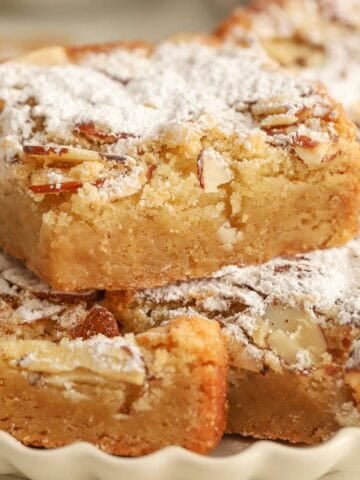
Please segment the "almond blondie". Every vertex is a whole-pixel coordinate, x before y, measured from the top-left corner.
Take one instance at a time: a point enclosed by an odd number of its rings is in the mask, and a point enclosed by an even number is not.
[[[357,232],[359,214],[359,147],[355,141],[355,127],[347,118],[342,108],[331,100],[323,88],[312,82],[294,77],[280,70],[257,45],[222,42],[215,38],[187,37],[153,45],[139,43],[63,49],[58,46],[0,66],[0,243],[7,252],[21,259],[54,288],[62,290],[148,288],[183,279],[201,277],[212,273],[225,265],[262,263],[276,256],[343,244]]]
[[[26,445],[49,448],[62,446],[78,440],[87,441],[112,454],[134,456],[145,454],[170,445],[178,445],[199,453],[206,453],[216,446],[224,431],[226,420],[226,393],[227,359],[225,346],[217,324],[195,316],[180,318],[174,323],[135,336],[130,334],[122,335],[114,317],[101,303],[101,293],[93,291],[66,293],[51,290],[22,265],[0,254],[0,398],[1,406],[0,429],[9,433]]]
[[[243,268],[232,266],[226,267],[210,277],[132,293],[108,292],[105,303],[124,327],[136,332],[146,331],[150,327],[167,324],[170,318],[186,315],[201,315],[220,324],[227,342],[230,360],[229,387],[229,418],[227,432],[263,438],[277,439],[310,444],[326,439],[343,426],[360,426],[360,237],[341,248],[317,251],[292,258],[282,257],[263,265]]]
[[[354,121],[360,126],[360,0],[253,0],[248,6],[238,8],[219,28],[217,33],[223,38],[244,41],[248,34],[257,36],[271,57],[287,68],[305,78],[321,81],[326,85],[334,98],[343,103]]]

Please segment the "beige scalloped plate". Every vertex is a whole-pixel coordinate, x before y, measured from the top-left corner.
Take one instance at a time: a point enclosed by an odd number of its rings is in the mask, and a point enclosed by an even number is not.
[[[22,445],[6,433],[0,432],[0,475],[15,475],[35,480],[193,480],[358,480],[360,476],[360,429],[350,428],[340,431],[331,441],[315,447],[292,447],[273,442],[258,441],[250,442],[234,436],[225,438],[214,453],[209,457],[203,457],[186,451],[177,447],[170,447],[153,454],[135,459],[114,457],[104,453],[93,446],[85,443],[77,443],[67,447],[51,450],[32,449]]]

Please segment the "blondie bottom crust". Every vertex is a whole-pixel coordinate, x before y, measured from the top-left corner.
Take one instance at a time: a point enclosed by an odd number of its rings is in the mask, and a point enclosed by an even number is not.
[[[287,68],[305,78],[321,81],[328,87],[331,94],[346,107],[353,120],[360,128],[360,0],[254,0],[246,7],[240,7],[220,26],[217,33],[223,38],[243,41],[249,33],[258,37],[270,56]]]
[[[135,336],[130,334],[122,336],[113,315],[99,303],[99,294],[93,291],[74,294],[51,291],[28,271],[8,258],[0,256],[0,429],[9,433],[26,445],[49,448],[62,446],[78,440],[87,441],[112,454],[134,456],[145,454],[170,445],[178,445],[199,453],[206,453],[216,446],[224,431],[226,420],[226,398],[227,356],[225,346],[217,324],[196,316],[185,316],[168,325]]]
[[[234,266],[224,268],[210,278],[179,283],[156,289],[148,289],[133,294],[109,292],[105,303],[125,327],[133,331],[144,331],[150,327],[166,324],[170,318],[186,315],[202,315],[219,323],[227,342],[230,360],[229,387],[229,418],[227,432],[263,438],[279,439],[310,444],[326,439],[342,426],[360,425],[360,238],[340,248],[318,251],[291,259],[283,257],[260,266],[242,268]]]
[[[275,256],[342,244],[353,236],[359,225],[359,148],[355,141],[355,129],[342,111],[317,84],[296,78],[278,69],[256,45],[241,46],[212,39],[189,37],[154,46],[124,44],[64,50],[57,48],[35,53],[19,62],[3,64],[0,69],[0,242],[6,251],[22,259],[55,289],[68,290],[93,288],[110,290],[159,286],[177,280],[208,275],[225,265],[261,263]]]

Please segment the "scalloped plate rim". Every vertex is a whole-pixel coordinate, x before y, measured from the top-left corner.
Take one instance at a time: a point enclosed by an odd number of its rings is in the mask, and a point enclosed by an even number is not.
[[[285,478],[281,464],[284,463],[284,469],[294,466],[302,468],[308,466],[313,473],[311,480],[341,469],[345,472],[344,461],[348,470],[354,469],[360,473],[360,459],[354,463],[354,452],[360,452],[360,428],[353,427],[340,430],[334,437],[320,445],[296,447],[271,441],[261,440],[256,441],[241,452],[235,454],[217,457],[203,456],[175,446],[167,447],[156,452],[135,458],[113,456],[86,442],[77,442],[66,446],[48,450],[29,447],[22,444],[8,433],[0,431],[0,460],[4,460],[6,464],[13,468],[6,472],[1,469],[1,474],[20,474],[38,479],[42,478],[41,474],[32,475],[28,468],[23,467],[23,462],[41,461],[40,469],[53,460],[65,465],[66,469],[78,468],[78,459],[87,458],[86,471],[92,466],[96,472],[117,468],[120,475],[122,468],[138,473],[142,467],[156,466],[159,479],[168,478],[173,466],[178,468],[179,462],[188,469],[193,467],[198,474],[205,475],[212,470],[214,474],[224,468],[224,478],[230,478],[230,474],[246,467],[247,471],[245,476],[237,480],[258,478],[259,472],[265,472],[266,479],[270,478],[270,471],[278,471],[279,478]],[[153,472],[149,472],[149,478],[153,478]],[[81,478],[88,478],[82,474]],[[270,457],[272,461],[270,466]]]

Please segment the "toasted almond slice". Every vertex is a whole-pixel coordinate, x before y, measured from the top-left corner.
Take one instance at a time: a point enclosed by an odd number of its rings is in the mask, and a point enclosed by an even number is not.
[[[147,180],[150,181],[152,178],[154,172],[157,166],[155,165],[150,165],[147,170],[146,175]]]
[[[292,125],[298,122],[298,119],[296,115],[295,115],[284,113],[285,114],[280,114],[270,115],[264,118],[260,123],[262,127],[271,128],[283,126],[287,126]]]
[[[27,289],[40,284],[41,282],[37,276],[34,273],[22,266],[12,266],[2,271],[1,275],[3,279],[4,279],[12,285],[14,285],[23,289]]]
[[[206,193],[215,193],[220,185],[230,182],[234,176],[229,166],[221,154],[211,148],[207,148],[202,150],[198,158],[197,163],[198,176],[200,185]]]
[[[67,193],[71,193],[75,192],[82,187],[82,182],[63,182],[65,183],[55,184],[30,185],[29,189],[34,193],[39,194],[48,194]]]
[[[74,292],[63,292],[52,290],[44,284],[30,288],[31,294],[41,300],[46,300],[50,302],[59,303],[73,303],[84,302],[86,303],[95,302],[98,297],[98,292],[95,290],[90,290]]]
[[[277,97],[267,100],[261,100],[254,104],[251,108],[252,113],[256,116],[267,116],[271,115],[284,114],[288,111],[288,107],[285,102],[287,101],[283,98],[279,97]]]
[[[307,350],[313,362],[320,361],[323,355],[327,350],[327,343],[320,326],[312,319],[308,315],[305,311],[280,305],[272,305],[266,312],[264,317],[268,323],[269,332],[266,336],[266,341],[271,349],[282,359],[289,365],[295,365],[298,361],[298,355],[300,351]]]
[[[122,381],[141,386],[145,381],[146,373],[141,351],[132,336],[108,338],[102,335],[98,335],[87,340],[76,339],[72,340],[64,339],[59,343],[41,340],[6,340],[0,341],[0,357],[3,361],[18,365],[23,370],[48,374],[58,374],[72,372],[76,373],[79,369],[92,372],[111,381],[117,382]]]
[[[311,147],[304,147],[296,146],[294,149],[299,158],[307,165],[310,167],[315,167],[321,164],[321,163],[326,156],[328,152],[330,147],[329,143],[319,143],[315,146]]]
[[[25,155],[25,159],[44,161],[53,162],[80,163],[86,161],[100,161],[103,159],[103,155],[95,151],[73,147],[57,146],[59,147],[48,146],[26,145],[22,147]]]
[[[294,146],[306,148],[313,148],[315,147],[320,143],[309,136],[302,134],[302,135],[297,133],[293,138],[293,142]]]
[[[121,163],[125,163],[131,157],[108,153],[103,153],[91,150],[68,146],[56,146],[26,145],[23,146],[24,158],[26,160],[37,160],[50,163],[54,162],[59,163],[74,163],[76,164],[88,161],[98,162],[104,160],[115,161]]]
[[[80,134],[89,140],[102,144],[111,144],[116,143],[119,139],[136,138],[136,135],[126,132],[116,132],[118,133],[107,132],[96,126],[94,122],[87,122],[85,123],[81,123],[76,125],[73,131],[76,134]]]
[[[29,188],[30,191],[36,194],[48,194],[69,193],[73,193],[77,192],[77,190],[83,186],[83,182],[70,181],[68,182],[52,184],[31,185]],[[104,183],[104,179],[100,179],[94,182],[90,183],[95,186],[100,186]]]

